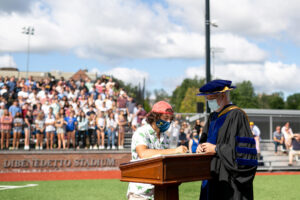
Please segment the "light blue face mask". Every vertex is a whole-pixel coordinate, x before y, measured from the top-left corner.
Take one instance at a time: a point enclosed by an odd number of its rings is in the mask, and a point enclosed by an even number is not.
[[[218,110],[220,107],[218,104],[216,99],[212,99],[214,100],[206,100],[208,101],[208,105],[211,110],[214,111]]]

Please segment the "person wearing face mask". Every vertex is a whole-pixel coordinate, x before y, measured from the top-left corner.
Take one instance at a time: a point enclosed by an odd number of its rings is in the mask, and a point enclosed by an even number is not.
[[[132,157],[132,161],[148,158],[159,155],[167,154],[186,153],[188,149],[184,146],[180,146],[176,148],[172,149],[168,149],[169,143],[168,136],[164,133],[170,128],[170,124],[173,119],[173,110],[170,104],[164,101],[159,101],[153,105],[152,110],[147,114],[146,119],[146,124],[138,128],[134,133],[132,137],[131,149]],[[129,183],[127,194],[128,199],[154,199],[154,185],[149,184],[137,183]]]
[[[196,150],[199,144],[199,135],[196,129],[195,128],[192,132],[189,142],[189,152],[192,153],[196,153]]]
[[[200,200],[210,200],[221,199],[225,200],[230,199],[242,200],[246,199],[249,200],[253,199],[253,182],[258,164],[257,159],[257,152],[254,138],[249,126],[248,118],[244,111],[230,102],[229,92],[236,87],[231,86],[231,81],[223,80],[214,80],[207,83],[199,89],[200,93],[198,95],[204,95],[212,112],[209,116],[202,133],[196,153],[207,153],[214,154],[211,163],[210,168],[212,179],[202,181]]]

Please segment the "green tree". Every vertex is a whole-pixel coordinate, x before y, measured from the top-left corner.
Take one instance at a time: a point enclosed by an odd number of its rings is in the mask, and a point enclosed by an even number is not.
[[[275,93],[273,94],[272,95],[269,104],[270,104],[270,108],[273,109],[284,109],[285,107],[285,103],[283,97],[279,95],[275,95],[277,94]]]
[[[300,109],[300,93],[296,93],[287,97],[286,106],[287,109]]]
[[[251,82],[249,81],[244,81],[241,83],[236,84],[236,89],[231,91],[231,99],[233,103],[242,108],[258,108],[258,101],[254,91],[254,89]]]
[[[161,101],[162,100],[166,100],[168,101],[170,97],[167,92],[163,89],[155,89],[154,92],[155,98],[155,102]]]
[[[186,92],[185,96],[182,102],[181,103],[179,111],[181,113],[196,113],[197,111],[197,102],[201,102],[205,103],[205,99],[204,96],[199,96],[195,95],[200,92],[199,91],[198,88],[188,88]]]
[[[205,83],[205,79],[198,79],[197,75],[196,77],[192,79],[188,78],[184,79],[180,86],[179,86],[173,91],[170,102],[171,102],[172,105],[174,110],[177,112],[179,112],[181,105],[182,102],[185,97],[186,93],[189,87],[190,88],[197,88],[197,89],[201,87]]]
[[[258,102],[259,108],[266,109],[284,109],[285,105],[285,103],[283,99],[283,93],[278,92],[270,95],[266,94],[259,95],[258,100]]]

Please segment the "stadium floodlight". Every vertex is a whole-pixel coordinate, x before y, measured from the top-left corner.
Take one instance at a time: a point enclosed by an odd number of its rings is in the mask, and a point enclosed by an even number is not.
[[[213,76],[215,72],[215,54],[218,53],[223,53],[225,50],[225,48],[213,47],[211,47],[210,51],[211,49],[212,63],[212,72]]]
[[[210,25],[216,28],[218,28],[218,26],[217,21],[213,20],[210,22]]]
[[[29,65],[30,51],[30,36],[33,35],[34,35],[34,31],[35,31],[34,27],[30,27],[31,26],[27,27],[23,27],[22,31],[23,29],[22,33],[28,35],[28,39],[27,52],[27,57],[26,72],[26,78],[28,78]]]

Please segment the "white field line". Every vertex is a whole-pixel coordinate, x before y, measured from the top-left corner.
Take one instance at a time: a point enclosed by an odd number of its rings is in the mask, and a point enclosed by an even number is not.
[[[21,186],[16,186],[4,185],[0,185],[0,190],[1,190],[16,189],[30,187],[34,187],[39,185],[37,184],[29,184]]]

